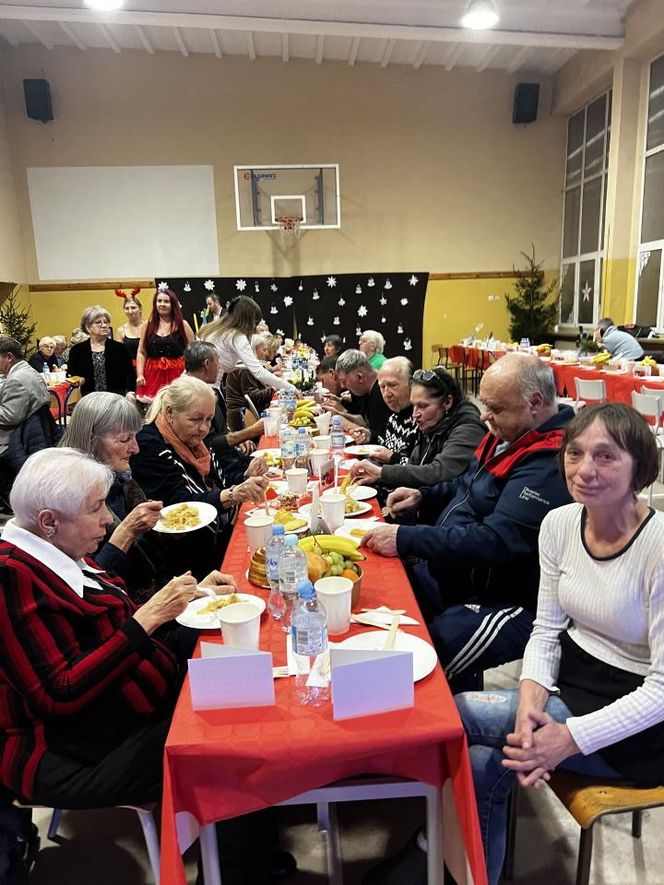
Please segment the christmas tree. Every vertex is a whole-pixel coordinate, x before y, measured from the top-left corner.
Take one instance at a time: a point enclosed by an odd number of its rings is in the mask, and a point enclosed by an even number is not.
[[[546,287],[544,283],[543,263],[535,260],[534,244],[531,256],[521,251],[527,265],[523,270],[515,270],[517,277],[514,287],[515,291],[513,295],[505,294],[507,308],[511,316],[511,321],[509,329],[512,340],[519,342],[523,338],[528,338],[531,344],[542,343],[543,339],[549,337],[557,320],[559,300],[560,296],[555,294],[558,287],[558,280],[554,279]]]
[[[17,295],[18,287],[13,287],[0,309],[0,330],[3,335],[13,338],[20,343],[25,354],[34,349],[34,342],[36,327],[36,323],[32,322],[31,310],[22,310]]]

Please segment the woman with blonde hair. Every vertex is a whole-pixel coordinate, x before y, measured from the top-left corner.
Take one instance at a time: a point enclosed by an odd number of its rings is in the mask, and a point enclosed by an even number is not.
[[[117,340],[125,346],[129,353],[134,366],[136,366],[137,354],[143,325],[142,314],[142,304],[138,297],[141,288],[134,288],[128,296],[123,290],[115,290],[116,296],[123,298],[123,307],[126,317],[126,322],[117,328]]]
[[[212,342],[217,348],[220,359],[220,372],[222,377],[232,371],[240,361],[260,384],[278,389],[295,390],[293,385],[275,375],[264,367],[253,351],[250,342],[262,317],[259,305],[250,297],[241,294],[230,301],[227,312],[221,317],[206,325],[201,331],[201,338]]]
[[[214,416],[216,402],[214,392],[208,384],[194,377],[183,375],[157,393],[147,415],[147,423],[137,435],[138,451],[131,459],[132,475],[148,498],[162,501],[164,505],[193,501],[211,504],[217,510],[217,516],[209,525],[179,537],[173,536],[169,554],[173,562],[185,562],[196,575],[205,573],[208,564],[219,565],[227,539],[223,528],[227,526],[238,504],[245,501],[262,502],[268,479],[257,475],[263,465],[250,465],[248,478],[238,484],[227,487],[215,456],[204,443]]]

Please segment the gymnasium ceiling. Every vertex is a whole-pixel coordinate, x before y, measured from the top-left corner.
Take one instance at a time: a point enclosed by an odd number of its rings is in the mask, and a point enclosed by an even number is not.
[[[294,59],[305,59],[316,65],[339,61],[351,65],[363,63],[379,66],[408,65],[416,70],[425,65],[482,70],[491,69],[538,76],[552,75],[580,49],[616,50],[623,44],[624,16],[634,0],[493,0],[501,18],[497,27],[487,31],[465,31],[459,24],[468,0],[231,0],[127,0],[121,11],[100,14],[83,6],[82,0],[43,0],[38,5],[28,0],[15,0],[0,4],[0,47],[40,45],[49,50],[64,47],[85,51],[104,50],[119,54],[130,50],[148,53],[174,52],[186,56],[206,54],[218,57],[281,58],[285,64]]]

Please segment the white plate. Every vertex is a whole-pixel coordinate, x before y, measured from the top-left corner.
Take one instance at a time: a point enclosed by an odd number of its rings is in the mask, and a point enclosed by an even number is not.
[[[359,508],[357,511],[351,514],[346,512],[345,516],[346,519],[360,516],[372,510],[372,505],[364,502],[358,502]],[[311,508],[311,503],[309,503],[300,507],[298,512],[304,517],[309,517]]]
[[[380,446],[373,444],[362,444],[360,445],[350,445],[345,448],[344,452],[354,456],[365,457],[369,457],[377,450],[381,448]]]
[[[430,674],[434,669],[438,661],[435,649],[429,643],[417,636],[397,631],[394,647],[395,651],[410,651],[413,655],[413,668],[414,682],[421,680]],[[337,644],[341,647],[360,650],[381,650],[385,642],[386,634],[383,630],[379,632],[368,632],[355,635]]]
[[[180,529],[168,528],[159,520],[154,527],[154,531],[171,534],[182,534],[197,530],[211,523],[218,515],[217,509],[212,505],[206,502],[182,502],[197,510],[200,521],[197,525]],[[161,515],[166,515],[170,512],[178,507],[183,506],[180,504],[174,504],[166,507],[161,511]]]
[[[175,620],[183,626],[201,629],[214,629],[220,627],[220,622],[215,611],[204,615],[199,615],[198,611],[203,608],[211,602],[211,597],[210,596],[199,597],[191,601],[180,615]],[[261,613],[265,610],[266,606],[265,601],[261,598],[251,594],[237,593],[238,602],[244,602],[253,604],[260,609]]]
[[[281,452],[280,448],[266,448],[264,449],[258,449],[251,454],[251,458],[263,457],[269,453],[275,457],[281,457]]]
[[[366,501],[375,497],[376,497],[377,493],[376,489],[372,487],[355,485],[350,487],[348,494],[357,501]]]

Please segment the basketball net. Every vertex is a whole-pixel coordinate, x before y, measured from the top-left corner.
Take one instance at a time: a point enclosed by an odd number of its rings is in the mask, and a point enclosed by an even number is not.
[[[293,245],[300,238],[302,231],[301,225],[303,220],[301,216],[278,216],[275,220],[279,226],[282,244],[286,247]]]

